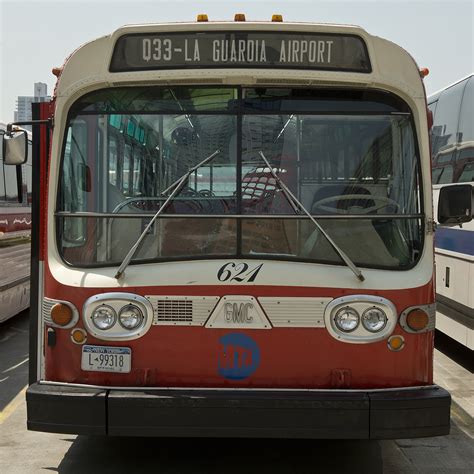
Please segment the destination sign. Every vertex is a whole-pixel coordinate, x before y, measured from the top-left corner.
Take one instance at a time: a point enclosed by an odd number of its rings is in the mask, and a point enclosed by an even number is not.
[[[214,32],[200,32],[145,34],[131,34],[120,37],[115,46],[110,67],[110,72],[190,68],[277,68],[353,71],[367,73],[372,72],[366,45],[360,37],[353,35],[270,32]]]

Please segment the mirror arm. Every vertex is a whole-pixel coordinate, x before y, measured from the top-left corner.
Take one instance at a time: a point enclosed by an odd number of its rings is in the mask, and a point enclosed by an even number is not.
[[[36,125],[40,125],[44,124],[47,125],[52,128],[53,124],[53,119],[51,118],[52,119],[40,120],[21,121],[19,122],[11,122],[7,124],[5,133],[11,136],[11,135],[15,130],[12,128],[15,126]]]
[[[17,184],[17,191],[18,201],[19,203],[23,203],[23,184],[22,169],[22,165],[18,165],[16,166]]]

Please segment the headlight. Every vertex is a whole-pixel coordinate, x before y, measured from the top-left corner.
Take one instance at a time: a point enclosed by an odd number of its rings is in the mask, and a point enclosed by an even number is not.
[[[387,323],[388,319],[384,311],[379,308],[374,307],[369,309],[365,310],[362,316],[362,323],[365,329],[371,332],[378,332],[385,328]]]
[[[350,307],[343,307],[337,311],[334,317],[334,321],[338,329],[344,332],[351,332],[355,330],[359,324],[359,315],[356,310]]]
[[[143,321],[143,314],[141,310],[135,305],[130,304],[123,307],[120,311],[119,315],[119,319],[120,325],[126,329],[131,330],[136,329]]]
[[[92,321],[95,327],[101,330],[108,330],[116,323],[117,317],[115,310],[111,307],[107,305],[101,305],[96,308],[93,312],[91,316]]]

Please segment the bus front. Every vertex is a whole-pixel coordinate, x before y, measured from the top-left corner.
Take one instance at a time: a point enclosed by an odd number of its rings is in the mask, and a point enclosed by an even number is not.
[[[129,26],[83,46],[68,59],[59,77],[54,106],[54,127],[48,164],[47,205],[38,211],[44,231],[38,254],[37,331],[32,344],[37,354],[32,382],[27,393],[29,429],[44,431],[110,435],[338,438],[397,438],[443,435],[449,431],[450,394],[433,384],[434,293],[433,288],[433,234],[426,101],[417,65],[403,49],[355,27],[322,25],[250,22]]]

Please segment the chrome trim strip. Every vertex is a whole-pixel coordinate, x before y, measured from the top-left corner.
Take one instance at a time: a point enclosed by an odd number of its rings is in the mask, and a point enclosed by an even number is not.
[[[281,392],[329,392],[356,393],[379,392],[388,392],[404,390],[410,391],[424,389],[431,389],[438,386],[435,384],[423,386],[396,387],[381,389],[335,389],[331,388],[319,389],[305,389],[283,388],[250,388],[230,387],[226,388],[190,387],[151,387],[147,386],[139,387],[115,386],[107,386],[82,384],[41,380],[39,383],[45,385],[91,388],[109,390],[138,391],[160,391],[164,390],[175,391],[207,391],[211,392],[228,391],[241,391],[264,392],[274,391]]]
[[[251,219],[309,219],[304,215],[276,215],[266,214],[265,215],[251,214],[162,214],[160,218],[190,218],[197,219],[201,218]],[[425,219],[425,214],[378,214],[374,215],[360,214],[347,214],[343,215],[339,214],[324,214],[326,215],[311,214],[316,219],[367,219],[374,220],[385,219],[412,219],[416,218]],[[59,211],[55,213],[55,217],[63,217],[82,218],[86,217],[105,218],[150,218],[155,214],[151,213],[119,213],[79,212],[73,212]]]
[[[76,325],[79,319],[79,313],[76,307],[70,302],[65,300],[61,300],[44,297],[43,296],[41,309],[44,323],[49,326],[62,329],[69,329]],[[71,308],[73,313],[73,317],[70,323],[64,326],[59,325],[53,322],[50,315],[53,307],[57,304],[61,304],[61,303],[66,305]]]
[[[153,317],[153,309],[151,304],[145,297],[137,295],[133,293],[119,292],[111,292],[109,293],[102,293],[88,298],[83,305],[82,318],[88,332],[99,339],[106,341],[127,341],[136,339],[144,335],[151,328]],[[137,328],[131,331],[124,329],[119,323],[118,318],[114,325],[109,330],[100,330],[93,325],[90,317],[94,309],[98,306],[106,303],[114,308],[118,316],[120,310],[115,307],[122,307],[128,304],[135,304],[140,308],[145,316],[141,325]]]
[[[398,318],[398,314],[395,305],[389,300],[380,296],[368,295],[348,295],[332,300],[326,307],[324,316],[326,327],[330,335],[336,339],[342,342],[357,344],[364,344],[376,342],[386,339],[392,333],[396,326]],[[361,320],[357,327],[349,333],[345,333],[338,329],[334,321],[334,316],[337,311],[346,305],[352,307],[359,313],[359,317],[362,317],[363,312],[371,307],[377,307],[385,312],[387,318],[387,322],[384,328],[378,332],[371,332],[365,329]]]

